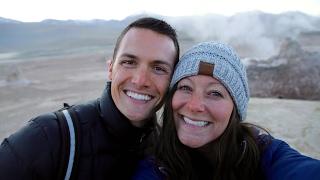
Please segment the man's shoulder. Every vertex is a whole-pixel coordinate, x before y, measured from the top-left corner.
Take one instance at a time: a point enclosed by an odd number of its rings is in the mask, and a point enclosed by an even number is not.
[[[83,124],[83,123],[87,123],[97,119],[99,119],[100,115],[100,110],[99,99],[95,100],[89,101],[88,102],[80,104],[75,105],[71,107],[75,112],[78,117],[80,122]]]
[[[56,120],[56,116],[52,113],[47,113],[38,116],[32,119],[23,127],[11,135],[2,142],[1,147],[3,151],[7,151],[13,153],[17,159],[20,159],[27,162],[32,161],[38,157],[39,153],[52,152],[52,147],[58,147],[59,132],[58,125]]]
[[[23,127],[19,130],[10,136],[9,140],[21,139],[25,139],[27,137],[38,137],[33,140],[36,140],[40,138],[48,140],[49,142],[54,141],[56,141],[60,135],[58,119],[54,112],[50,112],[48,113],[44,113],[35,117],[28,121],[28,123]],[[97,100],[93,101],[90,101],[90,102],[72,106],[69,108],[73,108],[82,126],[86,122],[90,122],[99,117],[98,102]]]
[[[54,113],[46,113],[38,116],[29,120],[27,124],[22,128],[18,131],[12,135],[11,140],[16,139],[23,139],[27,138],[35,142],[40,141],[53,141],[53,139],[57,139],[59,135],[59,129],[58,125],[57,118]],[[27,137],[32,137],[30,138]]]
[[[20,129],[11,135],[6,139],[12,142],[23,140],[27,138],[31,141],[37,142],[40,140],[50,142],[55,142],[59,140],[60,134],[58,118],[55,113],[56,112],[65,108],[61,107],[62,108],[55,111],[49,112],[38,115],[31,119]],[[96,103],[97,105],[97,100],[91,101],[86,103],[70,106],[70,108],[73,108],[77,116],[81,123],[79,124],[84,124],[83,122],[92,120],[93,116],[97,116],[97,110]],[[27,143],[21,143],[17,143],[25,145]],[[68,107],[64,109],[69,109]]]
[[[52,112],[48,113],[44,113],[39,115],[35,117],[30,120],[29,121],[27,125],[39,126],[43,126],[47,127],[50,126],[55,127],[57,124],[57,119],[56,115]]]

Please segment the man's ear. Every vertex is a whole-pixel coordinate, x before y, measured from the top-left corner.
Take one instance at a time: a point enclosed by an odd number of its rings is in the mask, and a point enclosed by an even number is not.
[[[110,82],[112,79],[112,65],[113,67],[112,60],[111,59],[107,59],[106,63],[107,69],[107,78]]]

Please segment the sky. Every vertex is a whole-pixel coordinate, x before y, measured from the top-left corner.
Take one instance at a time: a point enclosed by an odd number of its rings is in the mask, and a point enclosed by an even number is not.
[[[217,14],[228,16],[241,12],[258,10],[264,12],[276,14],[288,11],[300,11],[310,15],[320,16],[320,0],[111,0],[29,0],[0,0],[0,17],[12,19],[27,22],[35,22],[47,19],[67,20],[71,19],[76,20],[80,20],[103,19],[108,20],[112,19],[119,20],[123,19],[128,16],[143,13],[149,13],[167,16],[189,16],[194,15]]]

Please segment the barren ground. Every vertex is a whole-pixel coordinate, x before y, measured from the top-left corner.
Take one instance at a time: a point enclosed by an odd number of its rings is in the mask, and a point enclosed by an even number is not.
[[[0,141],[24,125],[33,117],[42,113],[54,111],[61,107],[63,102],[67,102],[71,104],[85,101],[99,97],[105,84],[106,78],[105,61],[102,54],[94,54],[96,55],[72,56],[61,58],[51,58],[17,62],[10,63],[1,63],[0,68],[5,69],[12,68],[18,71],[17,79],[9,83],[3,81],[6,77],[8,72],[0,70],[0,80],[2,80],[0,87]],[[282,139],[301,152],[315,158],[320,159],[320,101],[312,101],[251,98],[248,112],[247,121],[266,127],[275,137]]]

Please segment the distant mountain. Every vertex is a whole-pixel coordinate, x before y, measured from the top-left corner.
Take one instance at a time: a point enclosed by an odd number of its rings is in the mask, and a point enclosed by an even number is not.
[[[115,25],[119,23],[121,21],[115,20],[104,20],[100,19],[86,20],[59,20],[51,19],[47,19],[40,22],[41,23],[55,25],[63,24],[65,25],[67,24],[72,25]]]
[[[22,22],[10,19],[0,17],[0,24],[5,23],[22,23]]]
[[[126,26],[125,22],[121,21],[109,20],[111,21],[99,20],[84,21],[70,20],[64,21],[48,19],[40,22],[30,22],[26,23],[22,22],[18,23],[14,21],[4,21],[7,23],[0,23],[0,53],[13,52],[20,52],[21,55],[25,56],[52,55],[66,52],[67,53],[75,49],[80,49],[104,48],[114,44],[116,38],[122,29]]]
[[[298,43],[311,42],[308,38],[317,36],[316,32],[320,32],[320,17],[311,16],[300,12],[290,12],[279,14],[272,14],[255,11],[236,14],[230,17],[213,14],[201,16],[167,17],[151,14],[140,14],[128,17],[120,21],[116,20],[104,20],[98,19],[86,21],[82,20],[67,20],[63,21],[59,20],[49,19],[39,22],[26,23],[3,18],[0,19],[0,53],[15,52],[23,52],[25,56],[32,56],[45,55],[68,52],[78,49],[82,51],[87,49],[98,48],[103,49],[114,45],[116,38],[124,27],[131,22],[139,17],[150,16],[157,17],[166,20],[177,30],[182,52],[197,42],[204,41],[220,41],[225,42],[233,46],[239,53],[241,57],[260,58],[265,59],[277,54],[282,40],[286,38],[297,39],[303,37],[303,42]],[[316,49],[319,47],[310,47],[310,49]],[[320,44],[316,40],[313,44]],[[301,44],[304,49],[306,44]],[[306,34],[313,34],[312,36]]]

